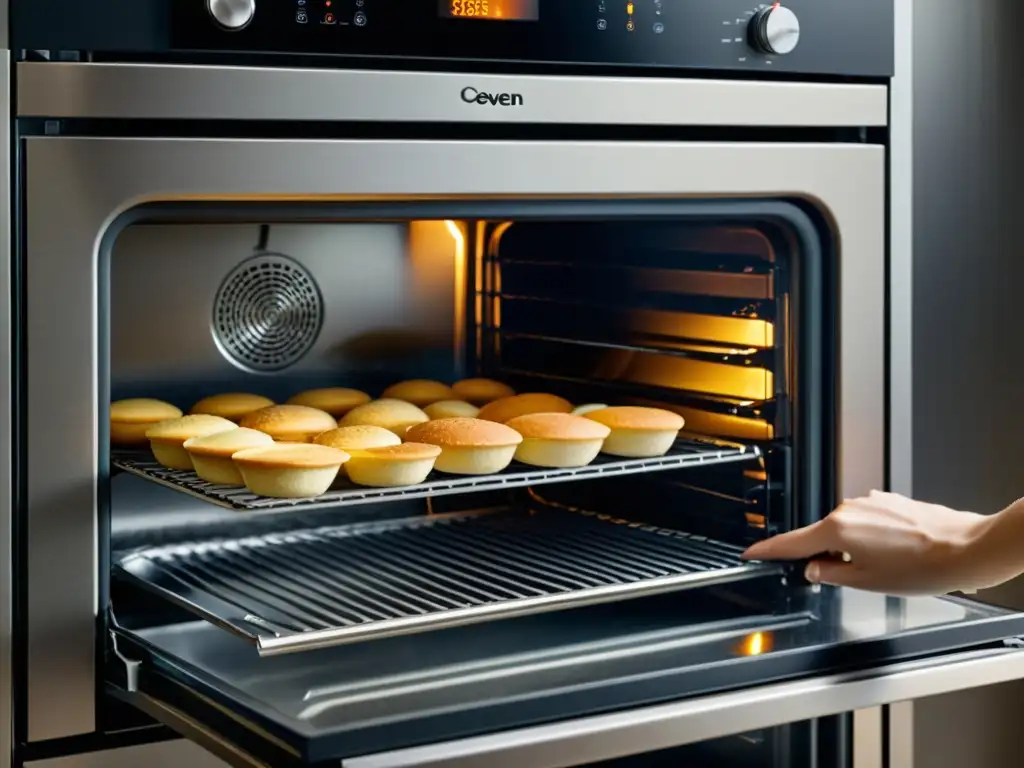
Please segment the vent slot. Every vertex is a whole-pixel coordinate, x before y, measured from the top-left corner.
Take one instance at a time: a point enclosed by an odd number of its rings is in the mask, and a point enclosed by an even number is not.
[[[214,338],[222,354],[235,365],[250,372],[274,372],[286,369],[300,360],[316,343],[323,325],[324,309],[320,290],[312,275],[298,262],[284,255],[267,253],[249,258],[237,265],[223,281],[214,300],[212,326]]]

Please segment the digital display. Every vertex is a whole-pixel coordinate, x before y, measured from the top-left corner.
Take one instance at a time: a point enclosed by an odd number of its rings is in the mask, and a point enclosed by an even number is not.
[[[534,21],[539,20],[539,0],[439,0],[440,15],[445,18],[521,21]]]

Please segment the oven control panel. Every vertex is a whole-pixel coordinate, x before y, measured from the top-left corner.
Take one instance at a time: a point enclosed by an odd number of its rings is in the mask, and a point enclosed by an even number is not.
[[[234,54],[252,55],[391,57],[415,68],[417,60],[462,60],[467,62],[554,63],[588,66],[643,67],[878,78],[893,74],[893,0],[782,0],[776,3],[753,0],[172,0],[116,0],[121,11],[113,24],[111,17],[87,13],[90,4],[74,0],[12,0],[12,20],[16,49]],[[51,19],[66,15],[69,23],[54,26]]]

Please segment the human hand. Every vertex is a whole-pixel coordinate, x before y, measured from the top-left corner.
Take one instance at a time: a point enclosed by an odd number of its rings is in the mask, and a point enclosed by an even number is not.
[[[807,581],[901,595],[937,595],[959,590],[976,590],[1002,581],[1004,575],[993,573],[992,562],[976,551],[989,517],[917,501],[895,494],[874,491],[867,497],[846,501],[824,519],[810,526],[755,543],[742,556],[752,560],[811,560],[806,570]]]

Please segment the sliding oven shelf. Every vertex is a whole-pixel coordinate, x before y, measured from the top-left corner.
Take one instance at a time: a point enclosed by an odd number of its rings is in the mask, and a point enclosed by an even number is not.
[[[742,548],[688,534],[565,509],[510,508],[463,514],[431,516],[146,549],[134,552],[115,565],[115,575],[155,593],[252,642],[260,655],[275,655],[565,609],[779,574],[782,566],[741,561]]]
[[[434,472],[420,485],[398,488],[366,488],[339,480],[339,485],[318,497],[306,499],[274,499],[256,495],[243,488],[218,485],[201,480],[192,472],[168,469],[158,464],[149,452],[112,452],[112,464],[119,469],[231,509],[258,512],[335,507],[381,501],[423,498],[477,491],[489,491],[554,483],[642,473],[755,459],[761,456],[760,448],[753,446],[686,438],[678,440],[666,456],[650,459],[622,459],[602,454],[587,467],[572,469],[540,469],[515,462],[503,472],[484,476],[455,476]]]

